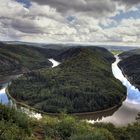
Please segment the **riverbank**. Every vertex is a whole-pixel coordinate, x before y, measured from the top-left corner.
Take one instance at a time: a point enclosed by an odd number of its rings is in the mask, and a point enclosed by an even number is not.
[[[133,78],[129,78],[125,73],[123,69],[123,67],[119,66],[124,76],[125,78],[126,76],[126,78],[132,85],[140,90],[140,85],[135,84],[135,82],[131,79]]]
[[[38,113],[42,113],[40,114],[45,115],[57,116],[61,113],[50,113],[44,112],[40,110],[38,110],[22,102],[20,102],[13,98],[10,94],[8,90],[8,88],[6,88],[6,93],[7,95],[17,106],[24,107],[32,111],[34,111]],[[101,113],[103,113],[111,111],[115,109],[118,109],[122,104],[124,100],[125,102],[126,97],[124,97],[120,103],[117,103],[119,104],[112,107],[106,109],[93,112],[89,112],[77,113],[69,113],[72,115],[76,116],[89,115],[93,115]]]

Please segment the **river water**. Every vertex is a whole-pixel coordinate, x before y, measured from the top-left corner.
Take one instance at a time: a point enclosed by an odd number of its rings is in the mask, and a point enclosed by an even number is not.
[[[5,94],[6,90],[5,92],[6,88],[7,87],[2,87],[2,89],[0,91],[0,103],[4,104],[8,104],[9,102],[7,95]]]
[[[61,63],[57,61],[55,61],[55,60],[51,58],[52,59],[48,59],[51,63],[52,61],[53,66],[51,67],[53,68],[59,65]]]
[[[87,121],[91,123],[100,122],[109,122],[114,124],[117,126],[124,126],[130,123],[135,121],[137,116],[140,111],[140,94],[139,90],[132,85],[130,83],[124,76],[122,72],[118,66],[118,64],[120,60],[118,56],[114,56],[116,57],[116,61],[112,64],[112,71],[115,78],[121,81],[123,85],[127,88],[127,97],[126,99],[119,108],[116,108],[109,111],[98,113],[94,114],[96,113],[84,115],[83,114],[82,118],[87,120]],[[1,103],[6,104],[8,104],[8,100],[7,96],[5,92],[5,90],[7,86],[7,84],[1,84],[2,88],[0,90],[0,99]],[[49,59],[49,61],[53,63],[52,69],[53,68],[61,64],[53,59]]]

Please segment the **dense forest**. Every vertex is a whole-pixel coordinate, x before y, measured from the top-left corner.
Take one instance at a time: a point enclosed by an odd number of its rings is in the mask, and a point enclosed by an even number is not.
[[[70,116],[63,114],[61,114],[57,117],[53,117],[45,116],[40,120],[36,120],[32,118],[29,118],[28,116],[21,112],[10,107],[7,107],[0,105],[0,140],[139,140],[140,136],[140,123],[138,122],[135,123],[131,125],[129,125],[125,127],[116,127],[112,124],[104,124],[102,123],[90,124],[86,122]]]
[[[44,67],[51,67],[51,65],[52,65],[48,59],[49,58],[54,57],[58,54],[60,50],[40,48],[40,47],[31,46],[15,44],[7,44],[0,42],[0,67],[1,65],[0,72],[0,76],[16,74],[26,72]]]
[[[140,49],[136,49],[138,50],[133,50],[126,52],[123,53],[119,55],[122,60],[119,64],[120,67],[123,71],[125,75],[127,75],[128,78],[130,82],[136,86],[136,87],[140,89]]]
[[[71,48],[67,50],[56,56],[56,60],[60,60],[62,63],[57,67],[52,69],[52,68],[47,69],[43,68],[35,72],[26,73],[21,77],[13,81],[9,87],[9,91],[12,96],[17,100],[44,112],[55,113],[63,112],[72,113],[91,112],[106,109],[120,104],[126,95],[126,90],[119,81],[115,79],[112,73],[111,65],[114,60],[113,55],[105,49],[96,47],[91,47],[93,48],[87,47],[89,48]]]

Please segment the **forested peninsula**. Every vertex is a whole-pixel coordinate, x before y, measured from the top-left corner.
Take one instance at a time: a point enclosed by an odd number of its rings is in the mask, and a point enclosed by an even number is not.
[[[26,72],[23,76],[11,82],[13,83],[8,87],[10,95],[18,101],[28,105],[36,109],[43,111],[43,112],[54,113],[64,112],[69,113],[76,113],[91,112],[103,110],[118,105],[125,99],[126,95],[126,89],[122,85],[120,81],[116,80],[112,73],[111,65],[115,59],[113,55],[110,52],[103,48],[94,47],[85,47],[74,47],[57,51],[57,53],[53,58],[62,63],[58,67],[54,68],[49,68],[43,67],[35,71]]]

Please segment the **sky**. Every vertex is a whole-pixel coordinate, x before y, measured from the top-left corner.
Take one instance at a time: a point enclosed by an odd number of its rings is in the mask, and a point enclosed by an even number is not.
[[[3,41],[9,40],[12,41],[39,42],[37,43],[55,43],[59,42],[66,43],[86,43],[108,45],[125,45],[140,46],[140,0],[0,0],[0,30],[0,40]]]

